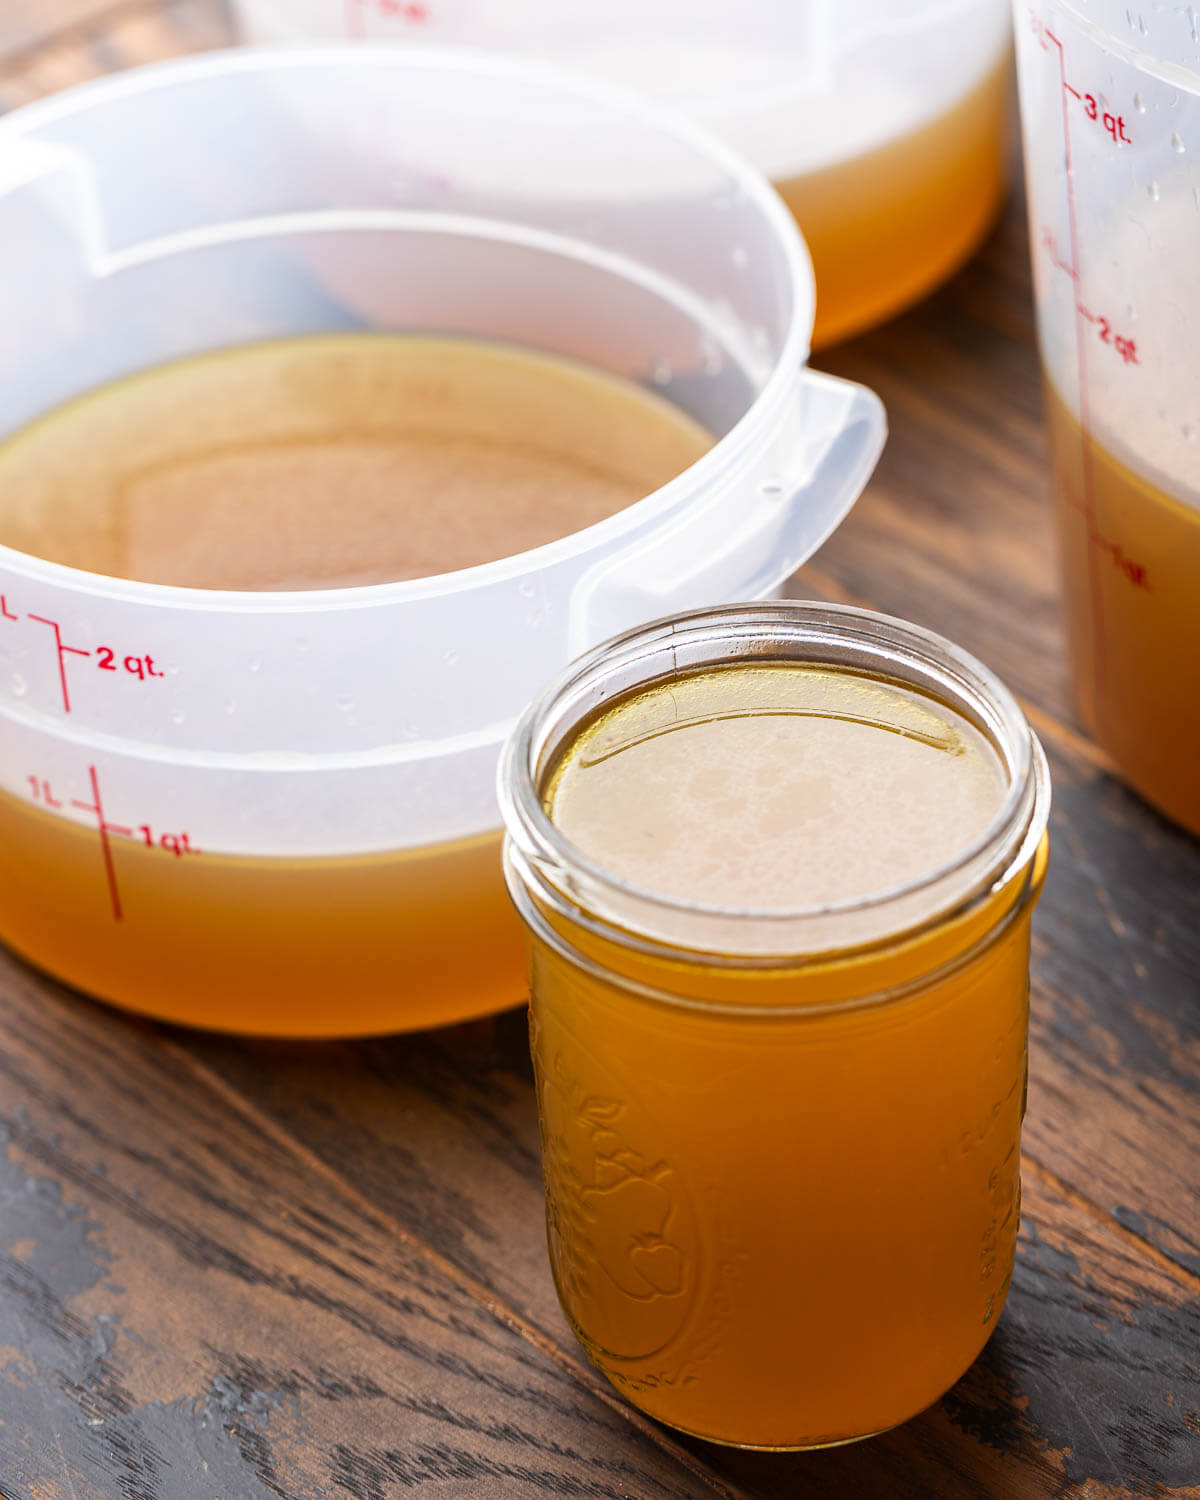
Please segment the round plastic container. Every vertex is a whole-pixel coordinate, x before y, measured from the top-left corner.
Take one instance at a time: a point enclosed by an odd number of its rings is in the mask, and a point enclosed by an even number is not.
[[[252,43],[341,38],[462,44],[534,55],[633,86],[682,109],[723,136],[773,180],[800,221],[815,265],[818,300],[814,342],[817,348],[875,323],[929,291],[970,254],[994,218],[1005,188],[1009,150],[1010,27],[1006,0],[615,0],[370,0],[233,0],[244,37]]]
[[[1152,15],[1104,0],[1046,0],[1029,10],[1018,6],[1018,48],[1035,287],[1054,469],[1068,627],[1076,693],[1084,722],[1135,789],[1194,833],[1200,833],[1200,536],[1200,407],[1197,402],[1197,339],[1200,334],[1200,38],[1194,9],[1157,8]]]
[[[505,59],[351,47],[219,55],[132,72],[16,112],[0,121],[0,436],[95,385],[170,359],[262,339],[359,328],[469,334],[562,354],[651,385],[719,435],[707,455],[661,490],[594,527],[528,553],[453,574],[358,589],[262,594],[180,589],[97,576],[0,549],[0,937],[62,977],[103,997],[187,1023],[298,1035],[386,1031],[484,1013],[522,998],[519,946],[500,880],[494,774],[500,744],[526,701],[572,655],[614,631],[678,607],[771,594],[842,518],[874,465],[884,438],[882,407],[867,390],[804,369],[814,302],[804,245],[767,183],[698,129],[614,89]]]

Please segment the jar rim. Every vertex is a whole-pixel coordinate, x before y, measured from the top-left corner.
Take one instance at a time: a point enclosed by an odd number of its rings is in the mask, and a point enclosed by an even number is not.
[[[1048,776],[1041,747],[1010,690],[974,656],[924,627],[859,607],[804,601],[770,601],[699,609],[632,629],[598,646],[569,665],[525,711],[504,748],[498,772],[498,793],[510,859],[514,852],[543,889],[592,915],[594,901],[578,900],[585,888],[607,913],[620,909],[619,931],[660,947],[662,918],[715,924],[727,933],[752,924],[793,939],[745,950],[737,942],[713,948],[684,939],[683,950],[736,958],[826,952],[828,943],[796,942],[796,929],[823,930],[852,918],[871,935],[864,946],[894,939],[960,910],[1003,884],[1031,858],[1045,828],[1049,807]],[[711,667],[791,660],[861,670],[932,691],[985,732],[1009,781],[1004,796],[984,831],[939,866],[905,882],[863,895],[801,907],[736,907],[685,899],[634,884],[611,872],[562,834],[543,806],[540,786],[548,763],[598,705],[663,678],[635,673],[655,657],[670,658],[679,675]],[[611,913],[601,923],[610,932]]]

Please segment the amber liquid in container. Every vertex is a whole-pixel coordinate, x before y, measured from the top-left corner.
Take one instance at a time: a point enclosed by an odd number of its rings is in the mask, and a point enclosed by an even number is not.
[[[465,339],[352,334],[279,341],[189,359],[120,381],[54,411],[0,445],[0,543],[70,566],[124,578],[210,589],[334,589],[451,571],[542,544],[611,515],[681,472],[712,445],[712,436],[662,399],[633,384],[565,360]],[[0,793],[0,937],[25,956],[81,989],[174,1022],[279,1035],[349,1035],[441,1024],[519,1002],[524,994],[519,932],[502,885],[498,831],[440,845],[335,857],[263,858],[206,847],[163,852],[151,830],[109,835],[112,883],[93,819],[80,822],[50,807],[46,789],[32,777],[28,800]]]
[[[590,1359],[641,1409],[687,1433],[761,1449],[815,1447],[865,1437],[907,1419],[945,1392],[990,1336],[1010,1283],[1019,1214],[1019,1138],[1025,1098],[1030,914],[1044,875],[1047,787],[1042,755],[1009,694],[977,664],[927,633],[860,611],[766,605],[701,613],[626,636],[577,665],[528,713],[501,766],[509,885],[531,935],[531,1038],[538,1085],[551,1261],[562,1304]]]
[[[997,218],[1008,178],[1011,60],[1007,52],[997,65],[946,111],[880,145],[814,171],[774,180],[775,186],[799,223],[812,258],[818,296],[812,346],[818,349],[847,338],[891,316],[929,293],[973,253]]]
[[[1134,789],[1168,816],[1200,835],[1200,508],[1129,468],[1081,425],[1047,381],[1046,393],[1074,690],[1083,722]]]

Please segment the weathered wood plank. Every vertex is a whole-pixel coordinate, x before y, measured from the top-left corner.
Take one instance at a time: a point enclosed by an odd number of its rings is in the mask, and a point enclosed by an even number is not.
[[[9,28],[7,10],[0,10],[0,112],[109,73],[153,61],[233,44],[234,39],[224,0],[130,0],[126,3],[87,7],[87,0],[78,0],[76,22],[59,29],[52,28],[23,46],[13,40],[19,33]],[[39,0],[19,0],[34,14]],[[61,0],[65,8],[72,0]]]
[[[1092,1494],[1119,1493],[1122,1483],[1141,1485],[1138,1494],[1200,1478],[1183,1412],[1200,1409],[1200,1374],[1187,1358],[1200,1333],[1195,1289],[1184,1272],[1149,1261],[1137,1242],[1056,1185],[1033,1165],[1026,1182],[1025,1232],[1010,1310],[984,1359],[941,1406],[893,1435],[833,1457],[735,1462],[721,1452],[710,1458],[762,1496],[845,1495],[1060,1495],[1091,1480]],[[302,1140],[341,1179],[421,1235],[554,1338],[564,1333],[546,1266],[536,1159],[536,1123],[520,1014],[424,1036],[316,1048],[178,1035],[181,1045],[284,1131]],[[1147,1425],[1143,1409],[1153,1389],[1163,1420]],[[1097,1316],[1113,1326],[1103,1338],[1091,1326]]]
[[[1115,1239],[1103,1221],[1079,1212],[1027,1164],[1024,1175],[1023,1229],[1013,1292],[992,1340],[972,1369],[940,1403],[904,1427],[860,1447],[805,1456],[803,1470],[824,1495],[891,1500],[1014,1500],[1047,1496],[1097,1500],[1105,1496],[1200,1497],[1200,1367],[1200,1304],[1171,1276],[1148,1273],[1140,1251]],[[755,1493],[777,1500],[790,1496],[788,1462],[775,1466],[755,1455],[729,1462],[727,1470]]]
[[[0,68],[10,63],[17,66],[34,51],[57,39],[77,36],[81,29],[103,26],[108,18],[129,7],[130,0],[5,0],[0,12]]]
[[[629,1421],[596,1377],[570,1370],[541,1336],[499,1320],[433,1258],[360,1199],[345,1194],[211,1090],[152,1029],[67,997],[8,959],[0,959],[0,1479],[9,1500],[134,1496],[147,1500],[306,1500],[333,1495],[373,1500],[423,1486],[442,1494],[698,1497],[732,1493],[646,1423]]]
[[[1014,1297],[989,1351],[945,1402],[904,1429],[863,1448],[799,1459],[718,1458],[758,1495],[1003,1496],[1199,1493],[1195,1306],[1197,1009],[1197,845],[1169,829],[1101,775],[1102,758],[1069,732],[1021,214],[1014,208],[977,261],[932,303],[819,362],[874,385],[890,404],[893,437],[876,483],[806,577],[819,592],[847,595],[931,624],[997,665],[1052,733],[1057,792],[1055,867],[1038,922],[1026,1231]],[[371,1276],[407,1285],[373,1240],[416,1228],[478,1289],[574,1359],[545,1271],[533,1121],[519,1017],[436,1036],[332,1049],[274,1048],[183,1038],[174,1054],[142,1027],[78,1005],[105,1047],[130,1034],[146,1054],[125,1076],[140,1080],[106,1149],[129,1154],[160,1190],[156,1153],[141,1161],[136,1144],[170,1115],[162,1087],[202,1100],[211,1142],[257,1129],[268,1159],[261,1235],[268,1236],[299,1188],[323,1219],[355,1230],[331,1277],[370,1244]],[[0,35],[0,107],[107,70],[229,40],[216,0],[177,0],[114,10],[110,27],[77,30],[5,67]],[[280,1335],[252,1323],[232,1341],[260,1353],[244,1390],[209,1351],[185,1356],[187,1385],[215,1434],[234,1433],[240,1454],[289,1449],[294,1435],[260,1375],[278,1369],[265,1345]],[[116,1221],[133,1220],[149,1238],[130,1249],[129,1326],[165,1305],[161,1288],[179,1273],[142,1223],[142,1205],[127,1192]],[[39,1118],[33,1108],[11,1153],[33,1182],[51,1159],[43,1139],[62,1096]],[[345,1473],[363,1495],[410,1483],[394,1458],[358,1457]],[[188,1273],[177,1330],[189,1350],[205,1306]],[[80,1121],[91,1121],[95,1102],[85,1066],[69,1069]],[[438,1489],[479,1494],[480,1477],[452,1471]],[[338,1328],[340,1351],[356,1370],[361,1330]],[[189,1076],[185,1055],[219,1070],[211,1091]],[[303,1414],[333,1398],[281,1385]],[[191,1192],[209,1182],[191,1164],[189,1143],[179,1164]],[[219,1301],[219,1329],[242,1303]],[[52,1165],[69,1181],[70,1148]],[[355,1412],[382,1399],[357,1392]]]
[[[1200,844],[1153,814],[1117,783],[1056,753],[1055,865],[1035,931],[1035,1010],[1028,1148],[1040,1161],[1113,1217],[1192,1275],[1195,1295],[1200,1295],[1200,921]]]
[[[906,316],[840,349],[824,352],[816,361],[822,367],[873,386],[887,405],[891,434],[877,473],[848,519],[797,580],[823,594],[836,589],[946,634],[993,666],[1020,696],[1067,723],[1072,714],[1063,656],[1056,558],[1037,357],[1033,345],[1023,204],[1018,192],[984,252],[947,287]]]

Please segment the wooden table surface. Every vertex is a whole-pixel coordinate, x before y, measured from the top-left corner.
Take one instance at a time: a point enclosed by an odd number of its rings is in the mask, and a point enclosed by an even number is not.
[[[1054,773],[1053,868],[1035,924],[1030,1099],[1025,1131],[1023,1227],[1013,1294],[985,1354],[941,1403],[900,1429],[864,1445],[806,1456],[753,1456],[682,1441],[627,1408],[583,1361],[557,1307],[544,1250],[536,1124],[522,1013],[418,1037],[333,1045],[269,1045],[179,1032],[128,1018],[67,991],[0,952],[0,1494],[7,1500],[386,1500],[413,1492],[440,1496],[849,1497],[1200,1496],[1200,847],[1126,793],[1072,718],[1062,655],[1023,217],[1016,201],[980,255],[950,286],[912,313],[816,362],[876,388],[888,406],[893,435],[876,477],[848,522],[798,579],[795,592],[872,605],[934,627],[981,656],[1007,677],[1044,741]],[[0,0],[0,110],[124,66],[228,43],[229,23],[219,0]]]

